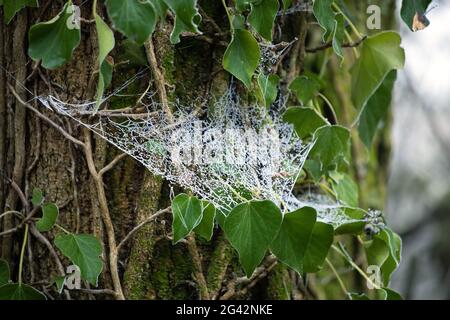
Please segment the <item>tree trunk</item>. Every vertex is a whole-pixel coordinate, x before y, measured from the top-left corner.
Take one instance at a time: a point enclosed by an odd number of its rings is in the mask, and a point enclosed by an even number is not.
[[[216,231],[211,243],[195,238],[173,246],[166,234],[170,233],[171,215],[167,213],[141,228],[121,247],[117,257],[117,272],[111,266],[111,240],[116,245],[139,223],[170,204],[170,191],[172,187],[160,178],[155,176],[130,157],[123,158],[99,180],[94,175],[121,153],[105,141],[80,127],[75,123],[44,108],[34,97],[41,95],[54,95],[64,101],[94,100],[96,77],[97,38],[94,24],[83,24],[81,42],[70,63],[56,70],[49,71],[40,67],[27,56],[27,35],[30,26],[38,20],[47,21],[62,8],[55,1],[40,1],[39,9],[23,9],[9,25],[0,22],[0,60],[2,67],[0,75],[0,204],[4,211],[12,210],[25,211],[25,204],[21,202],[20,191],[29,201],[34,188],[43,189],[46,201],[56,202],[60,209],[59,224],[69,231],[92,234],[98,237],[104,245],[104,269],[99,280],[99,288],[115,290],[117,294],[72,291],[60,296],[50,281],[56,276],[63,275],[70,262],[54,251],[52,243],[56,232],[42,234],[32,229],[24,267],[24,279],[55,299],[74,298],[108,299],[112,298],[145,299],[217,299],[224,295],[229,298],[291,298],[291,276],[285,267],[268,260],[260,280],[245,286],[234,284],[235,274],[243,275],[234,252],[222,233]],[[212,95],[221,95],[228,87],[229,75],[222,69],[221,62],[225,47],[215,42],[211,43],[193,36],[174,46],[168,41],[173,24],[169,22],[158,26],[152,40],[158,67],[164,78],[169,101],[189,102]],[[1,256],[10,262],[13,280],[17,278],[19,249],[23,235],[23,228],[1,237]],[[83,147],[70,141],[44,119],[27,109],[12,93],[12,88],[25,101],[77,139],[92,146],[92,160]],[[121,49],[120,45],[113,53],[116,63],[112,87],[120,85],[138,71],[135,67],[120,63]],[[220,1],[200,1],[202,9],[226,31],[228,24]],[[19,220],[11,214],[2,219],[0,233],[18,225]],[[148,85],[143,81],[127,89],[131,93],[143,92]],[[151,81],[152,90],[158,91],[154,70],[149,69],[147,81]],[[90,3],[81,6],[82,17],[90,17]],[[298,27],[289,20],[286,27],[293,34],[298,34]],[[109,213],[113,229],[113,235],[104,215],[105,210]],[[212,28],[212,24],[206,23],[204,28]],[[101,194],[107,199],[105,208]],[[127,102],[114,101],[119,105]]]

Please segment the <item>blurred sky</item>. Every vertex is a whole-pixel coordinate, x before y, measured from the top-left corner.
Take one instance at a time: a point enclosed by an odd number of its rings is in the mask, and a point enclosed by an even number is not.
[[[403,233],[423,224],[423,228],[412,237],[404,239],[404,257],[400,270],[394,275],[394,287],[400,291],[405,291],[407,287],[411,298],[431,299],[448,298],[449,288],[443,278],[450,282],[450,272],[440,265],[434,264],[430,251],[431,245],[437,241],[438,226],[426,225],[422,222],[427,220],[438,206],[445,202],[450,203],[450,33],[449,29],[450,17],[450,0],[434,1],[430,7],[437,7],[427,14],[431,24],[424,30],[413,33],[403,23],[399,23],[406,55],[406,65],[404,70],[400,72],[396,86],[393,113],[393,153],[390,171],[389,191],[386,212],[389,222],[395,231]],[[418,273],[423,275],[413,283],[409,277],[413,262],[420,261]]]

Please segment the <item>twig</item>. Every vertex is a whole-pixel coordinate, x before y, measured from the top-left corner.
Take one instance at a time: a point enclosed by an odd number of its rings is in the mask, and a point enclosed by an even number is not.
[[[60,132],[63,136],[71,141],[76,144],[84,147],[84,143],[70,135],[60,126],[29,104],[23,101],[14,89],[9,83],[8,85],[11,91],[16,98],[22,105],[31,110],[40,118],[44,120],[53,127]]]
[[[116,297],[119,300],[125,300],[120,280],[118,268],[118,252],[116,243],[114,227],[109,210],[102,177],[97,171],[94,161],[92,147],[90,131],[86,127],[83,131],[85,140],[84,146],[86,159],[89,171],[95,183],[95,185],[98,195],[98,200],[100,207],[100,211],[105,228],[108,240],[109,252],[109,263],[110,271]]]
[[[15,190],[19,197],[21,201],[24,208],[28,211],[29,206],[25,196],[23,192],[20,188],[15,181],[11,180],[10,181],[11,187]]]
[[[164,77],[159,67],[155,52],[152,38],[150,36],[150,39],[146,41],[144,45],[146,50],[147,58],[150,65],[159,94],[161,103],[164,111],[165,111],[170,122],[173,122],[173,115],[171,110],[169,106],[166,88],[166,85]]]
[[[0,215],[0,220],[4,217],[10,214],[16,214],[21,215],[21,213],[17,211],[13,210],[9,210],[11,211],[7,211],[1,214]]]
[[[63,276],[65,275],[65,271],[60,259],[54,248],[48,239],[38,231],[34,224],[30,224],[30,231],[33,236],[37,238],[40,242],[46,246],[49,251],[50,254],[53,258],[55,262],[60,275]],[[70,300],[70,295],[66,290],[66,298]]]
[[[79,288],[81,289],[76,289],[73,291],[78,291],[87,293],[100,295],[105,294],[115,296],[113,297],[118,298],[117,294],[114,290],[108,289],[95,289]]]
[[[251,277],[249,278],[244,277],[235,279],[228,284],[228,291],[223,294],[218,300],[228,300],[233,298],[233,297],[242,295],[247,293],[249,289],[253,287],[262,279],[266,277],[269,273],[277,264],[277,260],[275,256],[271,255],[266,258],[264,263],[262,267],[257,268]],[[235,289],[237,285],[242,285],[242,284],[246,285],[241,289],[237,291]]]
[[[200,291],[200,300],[209,300],[210,296],[206,280],[203,272],[202,261],[201,257],[198,250],[195,239],[195,236],[192,234],[187,237],[187,244],[188,250],[191,256],[194,268],[194,276],[195,280],[199,287]]]
[[[312,48],[308,48],[307,47],[306,52],[311,53],[315,53],[319,51],[324,50],[333,46],[333,44],[330,40],[330,42],[328,42],[319,46]],[[358,46],[364,42],[367,38],[367,36],[363,36],[363,37],[356,41],[349,43],[345,43],[341,45],[341,47],[346,48],[353,48]]]
[[[122,153],[117,156],[107,165],[98,172],[99,176],[103,176],[104,174],[110,170],[121,160],[128,155],[126,153]]]
[[[117,246],[117,250],[119,251],[124,244],[140,229],[145,225],[150,222],[154,220],[158,217],[165,213],[170,212],[171,208],[172,207],[167,207],[167,208],[160,210],[143,221],[141,222],[130,231]]]

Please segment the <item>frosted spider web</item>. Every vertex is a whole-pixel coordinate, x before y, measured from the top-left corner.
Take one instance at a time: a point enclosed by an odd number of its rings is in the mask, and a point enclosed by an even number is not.
[[[292,125],[283,122],[281,118],[285,104],[283,98],[277,101],[276,111],[270,112],[256,103],[247,106],[238,96],[232,88],[219,98],[209,103],[194,103],[189,107],[176,102],[170,106],[172,111],[170,117],[161,104],[153,99],[154,94],[148,93],[142,97],[138,114],[133,110],[103,110],[95,112],[96,102],[76,104],[66,103],[51,95],[36,97],[43,105],[61,115],[67,116],[89,129],[122,151],[141,163],[154,174],[190,190],[199,197],[212,203],[217,208],[226,213],[240,203],[252,199],[269,199],[281,207],[284,213],[296,210],[309,205],[318,211],[318,219],[328,223],[337,224],[352,222],[349,217],[342,217],[339,213],[340,204],[316,195],[300,198],[293,195],[293,188],[310,151],[315,141],[306,143],[298,138]],[[136,76],[104,100],[106,101],[115,96],[120,96],[120,92],[140,77]]]

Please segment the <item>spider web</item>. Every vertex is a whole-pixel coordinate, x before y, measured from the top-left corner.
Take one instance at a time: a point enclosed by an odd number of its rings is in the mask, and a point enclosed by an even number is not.
[[[318,211],[318,219],[327,222],[345,223],[349,221],[338,221],[341,204],[314,195],[299,198],[293,194],[293,189],[314,142],[305,142],[298,138],[292,125],[283,122],[281,116],[285,108],[285,99],[278,99],[270,111],[257,103],[245,104],[231,87],[220,97],[210,102],[196,102],[189,106],[176,102],[170,106],[172,113],[168,114],[160,103],[154,99],[154,94],[148,93],[142,96],[140,106],[136,109],[95,111],[96,103],[90,102],[75,104],[66,103],[51,95],[36,97],[42,104],[57,113],[71,118],[81,125],[89,129],[122,151],[141,163],[154,174],[162,177],[172,183],[188,189],[201,198],[208,201],[225,213],[244,201],[268,199],[279,205],[283,212],[290,212],[309,205]],[[140,77],[136,76],[104,100],[107,101],[119,94],[132,82]]]

